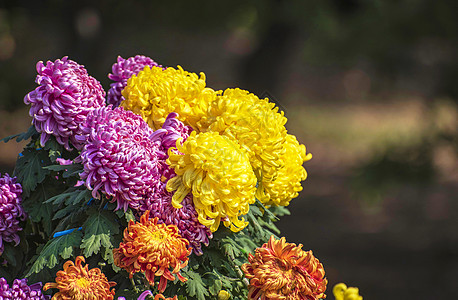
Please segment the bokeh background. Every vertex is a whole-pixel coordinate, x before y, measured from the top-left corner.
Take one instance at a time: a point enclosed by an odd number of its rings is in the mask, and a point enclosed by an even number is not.
[[[110,83],[107,77],[118,54],[125,58],[139,54],[148,55],[164,66],[182,65],[186,70],[206,73],[208,86],[217,89],[240,87],[275,101],[289,119],[287,126],[313,155],[313,159],[305,164],[309,177],[303,184],[304,189],[289,207],[293,213],[278,223],[289,242],[302,243],[324,263],[329,281],[328,299],[333,299],[331,286],[340,281],[359,287],[364,299],[456,299],[456,281],[458,277],[458,59],[458,6],[456,0],[377,0],[263,1],[259,0],[185,1],[83,1],[37,0],[33,1],[2,1],[0,5],[0,137],[27,130],[31,120],[22,97],[35,88],[36,62],[56,59],[67,55],[82,65],[108,89]],[[0,143],[0,173],[13,172],[15,159],[25,143]]]

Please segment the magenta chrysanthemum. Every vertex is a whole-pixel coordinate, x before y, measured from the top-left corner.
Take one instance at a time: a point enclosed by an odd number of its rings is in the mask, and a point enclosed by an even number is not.
[[[110,84],[110,89],[107,96],[107,103],[112,105],[116,107],[120,105],[124,98],[121,93],[127,84],[127,80],[133,75],[137,75],[141,71],[143,70],[145,66],[154,67],[152,66],[161,67],[155,61],[148,57],[140,55],[135,55],[137,56],[125,59],[118,55],[117,63],[113,64],[112,69],[113,73],[108,75],[108,78],[116,82]]]
[[[208,246],[209,241],[212,237],[212,233],[209,228],[202,224],[198,220],[198,216],[193,203],[191,194],[187,195],[181,203],[183,207],[178,209],[173,207],[172,202],[173,193],[166,190],[166,183],[162,182],[159,182],[153,194],[145,201],[140,211],[142,213],[149,209],[151,218],[158,217],[160,223],[164,223],[167,225],[176,225],[179,230],[180,235],[184,238],[188,240],[194,252],[198,255],[202,254],[202,244]]]
[[[29,112],[37,131],[41,133],[41,137],[40,142],[43,147],[52,134],[55,136],[58,143],[65,146],[66,150],[71,150],[70,142],[79,150],[82,146],[73,137],[80,132],[78,124],[83,123],[89,112],[95,108],[105,106],[105,92],[99,82],[94,78],[88,75],[86,69],[81,65],[65,57],[58,59],[53,62],[49,61],[44,65],[42,61],[38,62],[36,67],[38,74],[35,82],[40,85],[36,89],[25,96],[24,102],[31,105]]]
[[[11,288],[9,286],[6,280],[2,277],[0,280],[0,299],[9,300],[46,300],[51,298],[51,296],[43,295],[42,288],[42,283],[40,282],[33,284],[29,286],[27,284],[27,279],[15,279]]]
[[[169,148],[176,147],[176,141],[181,137],[181,144],[188,138],[190,134],[193,130],[192,127],[184,125],[178,118],[178,113],[170,113],[167,117],[161,129],[156,130],[151,137],[155,141],[157,141],[160,145],[160,152],[164,154],[164,155],[160,157],[160,163],[161,167],[160,172],[163,177],[167,180],[176,175],[173,169],[165,162]]]
[[[158,158],[159,152],[159,145],[149,138],[153,132],[141,117],[120,107],[113,109],[111,105],[107,107],[96,109],[88,115],[86,122],[81,127],[82,134],[76,138],[86,144],[77,160],[83,164],[84,170],[80,175],[87,188],[92,190],[92,195],[96,198],[100,198],[100,192],[117,202],[117,209],[122,208],[126,210],[128,206],[134,209],[138,208],[140,202],[150,194],[156,182],[160,179]]]
[[[19,225],[20,221],[24,221],[27,217],[22,206],[22,186],[18,183],[16,183],[16,177],[11,178],[8,174],[4,174],[0,179],[0,256],[4,250],[4,242],[15,242],[15,245],[19,245],[20,239],[17,232],[23,230]]]
[[[12,298],[10,299],[25,300],[44,300],[49,299],[52,297],[43,294],[42,289],[42,283],[40,282],[33,284],[29,286],[27,284],[27,279],[15,279],[11,288]]]

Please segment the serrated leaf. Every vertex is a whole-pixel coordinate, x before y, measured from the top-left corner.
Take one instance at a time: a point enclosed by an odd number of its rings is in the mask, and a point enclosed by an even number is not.
[[[280,217],[286,215],[290,215],[291,213],[286,207],[282,206],[278,206],[274,207],[270,207],[269,209],[275,216]]]
[[[266,227],[272,231],[277,234],[280,234],[281,232],[274,223],[270,222],[267,222],[262,219],[257,220],[262,227]]]
[[[207,299],[206,296],[209,296],[208,290],[203,281],[200,274],[191,270],[185,271],[188,278],[186,282],[186,289],[188,293],[188,295],[192,297],[196,297],[199,300],[203,300]]]
[[[0,254],[2,258],[6,259],[7,262],[12,266],[16,266],[17,264],[16,256],[15,255],[17,251],[14,247],[14,246],[8,243],[7,242],[4,246],[4,252]]]
[[[65,207],[61,209],[56,211],[57,212],[53,215],[52,220],[57,220],[62,218],[72,213],[78,209],[78,207],[73,205],[69,205],[67,206],[63,206]]]
[[[214,280],[210,286],[209,284],[209,291],[211,294],[216,296],[218,293],[222,288],[222,281],[218,279],[216,280]]]
[[[4,138],[0,140],[0,141],[4,141],[6,143],[10,141],[12,139],[16,138],[17,143],[18,142],[21,142],[22,140],[26,140],[33,136],[33,135],[38,134],[34,126],[30,126],[28,130],[26,132],[12,135]]]
[[[24,196],[22,204],[25,210],[33,222],[39,222],[42,220],[43,227],[48,235],[52,232],[52,226],[51,222],[54,211],[54,206],[50,203],[45,203],[46,199],[55,195],[61,193],[65,190],[65,186],[64,186],[57,181],[50,177],[47,177],[43,182],[38,184],[34,191],[27,197]]]
[[[24,209],[28,214],[30,219],[34,222],[39,222],[44,219],[43,225],[44,229],[49,236],[52,230],[52,226],[51,222],[54,212],[52,204],[48,203],[43,203],[44,199],[46,199],[47,192],[47,188],[43,184],[39,184],[36,190],[28,197],[24,199],[23,204]]]
[[[66,259],[70,258],[73,253],[73,248],[79,246],[81,242],[82,237],[82,233],[79,231],[75,231],[71,233],[60,237],[51,239],[45,246],[36,259],[26,276],[27,277],[34,273],[38,273],[45,268],[51,269],[57,265],[59,261],[59,257]]]
[[[225,238],[223,239],[222,240],[222,248],[225,254],[230,257],[240,256],[242,254],[238,247],[237,243],[232,239],[230,238]]]
[[[46,177],[50,172],[42,167],[50,164],[49,158],[46,152],[41,150],[37,150],[29,147],[26,147],[22,153],[22,155],[18,158],[14,172],[14,175],[17,176],[18,182],[21,183],[23,190],[23,195],[28,196],[36,188],[39,183],[43,182]]]
[[[254,249],[257,248],[257,244],[253,242],[251,238],[245,235],[238,235],[236,238],[235,243],[234,243],[241,252],[246,254],[249,253],[253,252]]]
[[[44,150],[47,150],[49,158],[53,161],[54,161],[61,156],[64,150],[64,147],[60,144],[57,141],[54,136],[51,136],[51,137],[46,143],[44,147]]]
[[[113,246],[110,237],[119,233],[119,227],[117,223],[113,221],[113,213],[106,211],[98,212],[94,211],[83,225],[84,231],[85,232],[81,247],[86,258],[99,252],[102,246],[105,248],[104,257],[105,259],[109,258],[110,254],[109,252],[113,249]]]
[[[260,200],[256,199],[255,203],[257,207],[259,207],[264,213],[262,214],[269,218],[273,221],[278,221],[279,219],[276,215],[272,213],[269,209],[264,206],[264,205]],[[252,205],[251,204],[250,209],[254,206]]]
[[[83,171],[83,166],[80,164],[71,164],[69,165],[52,165],[44,167],[44,169],[50,170],[53,171],[64,171],[62,175],[65,179],[66,178],[77,175],[81,172]]]
[[[91,197],[91,192],[86,189],[76,189],[76,190],[72,187],[65,192],[61,194],[57,195],[46,200],[44,203],[52,203],[53,205],[70,204],[75,205],[81,202],[82,200],[89,201]]]

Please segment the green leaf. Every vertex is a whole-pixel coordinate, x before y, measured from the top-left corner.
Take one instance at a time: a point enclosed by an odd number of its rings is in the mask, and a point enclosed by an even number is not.
[[[111,236],[119,233],[119,227],[115,220],[114,216],[112,212],[104,211],[100,212],[92,211],[93,212],[86,221],[83,226],[85,234],[81,245],[81,249],[85,249],[83,251],[85,257],[88,257],[99,252],[102,246],[105,248],[104,259],[110,259],[110,254],[113,248],[113,245],[111,241]]]
[[[38,273],[46,267],[50,269],[54,267],[58,264],[59,260],[59,256],[63,259],[67,259],[72,256],[74,247],[76,247],[80,245],[82,237],[82,233],[79,231],[73,231],[72,233],[59,237],[51,239],[44,247],[42,251],[39,254],[26,276],[27,277],[34,273]]]
[[[59,205],[64,204],[64,203],[68,205],[71,204],[75,205],[81,202],[82,200],[89,201],[91,197],[91,195],[90,191],[84,188],[74,189],[76,188],[72,187],[65,192],[61,194],[59,194],[46,200],[44,203],[51,203],[54,205]]]
[[[16,138],[17,143],[18,142],[21,142],[22,140],[26,140],[33,136],[34,135],[38,134],[34,126],[30,126],[28,130],[26,132],[12,135],[4,138],[0,140],[0,141],[4,141],[6,143],[10,141],[12,139]]]
[[[54,162],[57,158],[61,157],[63,152],[64,152],[64,147],[60,144],[59,144],[54,136],[51,136],[49,140],[46,143],[44,147],[44,151],[45,149],[48,153],[49,158]]]
[[[4,252],[1,254],[2,258],[6,259],[6,260],[11,266],[15,266],[17,265],[17,261],[15,255],[17,252],[13,245],[9,244],[11,243],[6,243],[4,246]]]
[[[37,150],[31,147],[27,146],[22,153],[22,156],[17,160],[15,169],[14,171],[14,175],[17,176],[18,180],[21,184],[23,189],[23,195],[28,196],[36,188],[39,183],[43,182],[46,177],[50,172],[42,167],[50,164],[50,160],[46,152],[42,150]]]
[[[118,217],[120,218],[124,218],[127,222],[127,224],[130,220],[134,220],[135,222],[135,217],[132,210],[130,208],[125,212],[120,209],[115,212]],[[114,205],[113,207],[115,207]]]
[[[196,297],[199,300],[203,300],[207,299],[206,296],[209,296],[208,289],[203,282],[200,274],[191,270],[188,270],[184,273],[188,276],[188,280],[186,282],[186,289],[188,293],[188,295],[192,297]]]
[[[291,214],[289,210],[286,207],[282,206],[272,206],[274,207],[270,207],[269,209],[275,216],[280,217],[285,215],[289,215]]]
[[[49,236],[52,230],[52,224],[51,222],[54,211],[52,204],[43,202],[47,199],[48,195],[57,192],[60,187],[57,185],[44,184],[48,181],[43,182],[45,183],[40,183],[35,190],[29,197],[25,197],[23,201],[23,206],[32,221],[37,223],[43,220],[44,229]]]
[[[216,296],[218,293],[222,288],[222,281],[218,279],[216,281],[215,279],[209,287],[209,290],[211,294]]]
[[[53,171],[64,171],[62,176],[65,178],[66,178],[77,175],[81,172],[83,171],[83,166],[80,164],[71,164],[69,165],[52,165],[44,167],[44,169],[45,169]]]

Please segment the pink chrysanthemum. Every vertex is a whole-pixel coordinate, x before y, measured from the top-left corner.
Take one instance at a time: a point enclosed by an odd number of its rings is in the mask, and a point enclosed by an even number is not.
[[[140,202],[150,194],[156,182],[160,180],[158,157],[159,153],[159,145],[149,138],[153,132],[141,117],[120,107],[113,109],[111,105],[107,107],[96,109],[88,115],[86,122],[81,127],[82,134],[78,137],[78,141],[85,141],[85,145],[77,161],[83,164],[84,170],[80,175],[88,189],[92,190],[93,197],[100,198],[100,192],[117,202],[117,209],[122,208],[126,210],[128,206],[134,209],[138,209]]]
[[[0,256],[4,250],[4,242],[15,242],[15,245],[19,245],[20,239],[17,232],[23,230],[19,225],[20,221],[24,221],[27,216],[22,206],[22,186],[18,183],[16,183],[16,177],[11,178],[8,174],[4,174],[0,179]]]
[[[40,282],[33,284],[29,286],[27,284],[27,279],[15,279],[11,288],[9,286],[7,282],[4,278],[0,278],[0,299],[9,300],[46,300],[51,298],[51,296],[43,295],[42,288],[42,283]]]
[[[184,125],[178,118],[178,113],[170,113],[167,117],[161,129],[156,130],[150,138],[160,144],[160,153],[164,153],[164,156],[160,157],[160,162],[161,168],[160,172],[163,177],[167,180],[176,175],[173,169],[165,162],[169,148],[173,148],[176,147],[176,141],[181,137],[181,144],[188,138],[190,134],[193,130],[192,127]]]
[[[41,133],[41,137],[40,142],[43,147],[52,134],[55,136],[57,141],[70,151],[69,141],[79,150],[82,146],[73,137],[80,132],[78,124],[83,123],[89,112],[95,108],[105,106],[105,92],[99,82],[94,78],[88,75],[85,67],[65,57],[58,59],[53,62],[49,61],[44,65],[42,61],[38,62],[36,67],[38,74],[35,82],[40,85],[36,89],[25,96],[24,102],[31,105],[29,112],[37,131]]]
[[[163,223],[167,225],[173,225],[177,226],[180,235],[184,238],[188,240],[194,252],[198,255],[202,254],[202,244],[208,247],[209,241],[213,236],[209,228],[198,221],[198,216],[193,203],[191,194],[187,195],[181,203],[182,207],[178,209],[173,207],[172,202],[173,193],[166,190],[166,183],[162,182],[159,182],[153,194],[145,201],[140,210],[141,213],[150,210],[151,218],[158,217],[159,223]]]
[[[152,66],[161,67],[155,61],[148,57],[140,55],[135,55],[137,56],[125,59],[118,55],[117,63],[113,64],[112,69],[113,73],[108,75],[108,78],[116,82],[110,84],[110,89],[107,96],[107,103],[112,105],[118,107],[124,99],[121,93],[127,84],[127,80],[133,75],[137,75],[141,71],[143,70],[145,66],[154,67]]]

